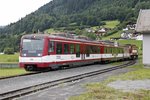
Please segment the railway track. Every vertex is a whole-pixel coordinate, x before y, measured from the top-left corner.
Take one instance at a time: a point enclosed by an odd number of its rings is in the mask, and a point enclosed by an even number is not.
[[[13,91],[8,91],[10,92],[0,94],[0,100],[11,100],[18,97],[26,95],[32,93],[45,89],[49,88],[50,87],[56,86],[63,83],[71,82],[82,79],[88,77],[92,76],[97,75],[108,72],[119,69],[127,67],[136,63],[136,61],[131,61],[125,64],[121,65],[120,65],[113,67],[105,69],[95,71],[87,73],[82,74],[75,76],[65,78],[53,81],[52,81],[45,83],[32,86],[28,87]]]

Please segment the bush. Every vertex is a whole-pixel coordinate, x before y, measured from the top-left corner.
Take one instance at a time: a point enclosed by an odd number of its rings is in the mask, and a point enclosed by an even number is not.
[[[14,54],[14,50],[15,49],[11,48],[8,47],[4,49],[4,54]]]

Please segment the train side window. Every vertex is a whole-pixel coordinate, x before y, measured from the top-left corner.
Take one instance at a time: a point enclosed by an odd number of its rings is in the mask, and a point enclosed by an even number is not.
[[[48,52],[54,52],[54,41],[50,41],[49,44],[49,48]]]
[[[90,46],[87,45],[86,48],[86,57],[89,57],[90,55]]]
[[[76,46],[76,57],[80,57],[80,45],[78,43]]]
[[[70,44],[70,53],[73,54],[74,54],[75,50],[74,47],[75,49],[74,44]]]
[[[98,53],[98,49],[97,46],[94,46],[95,52],[96,55]]]
[[[110,52],[112,55],[112,48],[110,48]]]
[[[114,54],[116,54],[116,48],[114,48]]]
[[[116,49],[112,48],[112,53],[115,54],[115,50]]]
[[[110,54],[112,54],[112,48],[110,46]]]
[[[107,53],[107,47],[105,47],[105,51],[103,52]]]
[[[121,53],[123,53],[123,47],[121,50]]]
[[[115,53],[118,54],[118,48],[115,48]]]
[[[57,43],[56,52],[56,54],[62,54],[62,43]]]
[[[64,44],[64,54],[68,54],[69,52],[69,45],[68,44]]]
[[[107,49],[107,54],[109,54],[109,46]]]
[[[115,48],[117,49],[117,55],[119,52],[119,48]]]
[[[96,49],[95,50],[95,46],[91,46],[92,54],[94,54]]]
[[[100,47],[96,48],[98,49],[98,55],[100,52]]]
[[[110,52],[110,48],[108,46],[107,51],[108,55]]]
[[[114,54],[116,54],[116,48],[114,46]]]
[[[89,53],[92,54],[93,53],[92,46],[89,46]]]
[[[97,46],[93,46],[92,50],[93,48],[93,53],[96,54],[98,53],[98,47]]]

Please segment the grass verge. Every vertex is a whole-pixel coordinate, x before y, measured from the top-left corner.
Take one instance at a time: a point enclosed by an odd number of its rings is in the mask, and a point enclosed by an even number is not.
[[[108,87],[104,84],[100,83],[96,83],[94,84],[90,84],[86,85],[86,86],[88,90],[88,92],[80,95],[81,96],[74,96],[69,99],[72,100],[150,100],[150,91],[141,90],[141,91],[135,93],[123,92],[122,92],[118,90],[116,90],[112,88]]]
[[[0,55],[0,63],[3,62],[1,63],[8,62],[18,62],[19,60],[19,53],[15,53],[17,54],[10,55],[4,54]]]
[[[18,68],[0,68],[0,77],[5,77],[17,75],[28,73],[30,72],[26,72],[24,69]]]

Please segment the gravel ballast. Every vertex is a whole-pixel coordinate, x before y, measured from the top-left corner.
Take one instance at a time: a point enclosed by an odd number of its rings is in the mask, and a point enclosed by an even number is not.
[[[133,92],[137,90],[150,90],[150,79],[145,79],[147,80],[132,80],[122,81],[120,80],[109,83],[108,86],[116,89],[122,90],[124,92]]]

